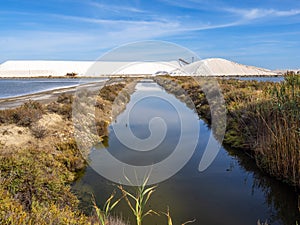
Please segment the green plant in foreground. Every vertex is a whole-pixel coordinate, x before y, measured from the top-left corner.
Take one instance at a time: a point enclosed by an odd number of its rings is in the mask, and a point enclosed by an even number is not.
[[[123,195],[122,197],[118,199],[114,202],[112,202],[115,196],[115,192],[112,193],[110,197],[106,201],[102,210],[98,208],[93,198],[93,206],[95,210],[96,216],[100,225],[104,225],[121,224],[127,224],[120,220],[119,219],[117,224],[115,221],[110,221],[115,218],[110,216],[112,211],[124,197],[127,203],[134,215],[135,216],[137,225],[142,225],[143,219],[148,215],[155,215],[160,216],[160,214],[151,209],[145,212],[145,208],[150,198],[154,192],[157,186],[152,186],[147,188],[147,179],[142,185],[137,187],[135,195],[132,193],[124,189],[122,185],[117,186],[121,191]],[[168,208],[167,212],[162,212],[167,218],[167,225],[173,225],[172,219]],[[191,220],[181,224],[182,225],[186,225],[186,224],[195,222],[195,220]]]
[[[95,210],[96,214],[97,217],[100,223],[100,225],[107,225],[109,222],[109,217],[111,212],[118,204],[121,200],[122,198],[117,199],[116,201],[112,203],[112,199],[113,200],[115,196],[115,192],[113,192],[109,198],[106,201],[104,205],[102,210],[98,208],[95,202],[95,199],[93,199],[93,206]]]
[[[158,213],[151,209],[145,212],[145,207],[152,194],[154,193],[155,189],[157,186],[146,187],[149,177],[144,181],[142,185],[137,187],[137,192],[134,194],[130,193],[130,192],[125,190],[121,185],[118,186],[122,193],[126,201],[132,212],[133,212],[136,219],[137,225],[142,225],[143,218],[148,215],[154,214],[159,215]]]
[[[145,216],[151,215],[155,215],[159,216],[161,215],[152,209],[150,209],[146,211],[145,208],[150,198],[155,191],[157,187],[156,185],[148,187],[147,186],[147,185],[150,175],[148,175],[141,186],[137,186],[136,189],[136,193],[134,194],[124,189],[122,185],[119,185],[118,188],[120,189],[127,204],[130,208],[134,215],[135,216],[137,225],[142,225],[143,220]],[[168,224],[169,225],[173,225],[171,216],[170,215],[169,209],[168,208],[167,213],[163,212],[162,213],[167,216]],[[188,221],[182,224],[183,225],[195,222],[195,220],[191,221]],[[129,179],[125,176],[128,182],[132,184]]]
[[[268,225],[267,221],[265,222],[260,222],[260,220],[258,220],[257,223],[257,225]]]
[[[147,185],[150,177],[150,172],[144,179],[142,185],[135,187],[135,194],[125,189],[122,185],[118,185],[118,189],[122,192],[122,197],[111,203],[115,196],[115,192],[112,193],[110,197],[106,201],[102,210],[98,208],[95,202],[95,199],[93,199],[93,204],[97,217],[99,221],[100,225],[118,225],[114,222],[110,222],[113,217],[110,216],[111,211],[117,206],[120,201],[124,198],[131,211],[132,211],[136,220],[136,225],[142,225],[143,220],[146,216],[151,215],[155,215],[159,216],[161,215],[152,209],[147,210],[145,209],[149,200],[156,189],[157,185],[151,186]],[[169,208],[168,208],[167,212],[162,212],[162,214],[166,215],[167,219],[167,225],[173,225],[172,218],[171,219]],[[133,186],[135,186],[126,175],[124,175],[125,179]],[[181,224],[186,225],[186,224],[195,222],[195,220],[191,220]],[[117,221],[123,225],[123,221]]]
[[[173,225],[172,219],[169,211],[169,209],[168,207],[167,213],[165,213],[163,212],[164,215],[166,215],[168,223],[168,225]],[[185,225],[189,223],[194,223],[195,221],[195,219],[191,221],[188,221],[182,224],[183,225]]]

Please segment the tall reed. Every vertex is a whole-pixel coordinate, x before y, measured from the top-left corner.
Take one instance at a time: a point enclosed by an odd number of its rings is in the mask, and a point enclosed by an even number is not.
[[[103,207],[103,209],[98,208],[98,207],[96,204],[95,199],[93,199],[93,207],[95,211],[98,221],[100,224],[101,225],[108,225],[109,223],[111,213],[114,208],[118,205],[122,198],[120,198],[112,202],[115,196],[115,192],[114,191],[106,201]]]
[[[273,175],[294,185],[300,187],[300,75],[289,74],[283,83],[277,84],[269,90],[270,100],[259,106],[257,110],[259,117],[259,122],[257,125],[257,133],[259,134],[257,137],[256,158],[258,165]]]
[[[144,180],[144,181],[141,186],[137,186],[136,193],[132,193],[124,189],[122,185],[118,186],[122,193],[129,207],[135,216],[137,225],[142,225],[142,222],[144,218],[148,215],[154,214],[159,215],[158,213],[151,209],[145,212],[145,208],[151,196],[154,192],[157,186],[155,186],[147,187],[149,176]]]

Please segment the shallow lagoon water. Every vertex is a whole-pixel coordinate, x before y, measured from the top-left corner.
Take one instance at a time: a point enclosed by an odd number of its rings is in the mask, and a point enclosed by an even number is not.
[[[263,174],[257,169],[254,162],[245,155],[230,149],[221,148],[216,158],[207,170],[203,172],[198,171],[199,163],[207,144],[211,131],[203,120],[197,119],[197,124],[200,129],[197,147],[191,158],[183,168],[169,179],[159,183],[156,191],[150,201],[149,207],[159,212],[164,211],[169,207],[174,224],[180,224],[185,221],[196,219],[194,224],[201,225],[230,225],[234,224],[253,225],[259,220],[266,221],[273,225],[289,225],[300,219],[297,203],[298,196],[294,189]],[[119,115],[109,128],[110,133],[105,149],[121,161],[134,165],[147,165],[158,162],[169,156],[177,143],[181,127],[178,121],[178,113],[171,105],[180,107],[185,116],[194,119],[198,116],[183,103],[164,91],[161,87],[154,83],[142,82],[137,85],[137,91],[131,96],[131,100],[124,112]],[[102,147],[96,146],[91,150],[90,159],[90,164],[79,179],[73,184],[72,188],[82,201],[81,206],[88,214],[91,209],[91,195],[95,196],[97,204],[101,207],[113,191],[117,189],[114,182],[109,181],[97,173],[93,168],[97,167],[98,162],[96,156],[98,151],[102,151]],[[126,134],[130,128],[138,138],[146,138],[150,136],[149,125],[150,119],[157,116],[163,118],[167,123],[168,128],[165,139],[155,150],[145,153],[134,153],[127,147],[119,141],[114,131],[116,126]],[[122,202],[115,211],[119,215],[135,224],[134,219],[126,204]],[[167,224],[166,219],[163,215],[159,217],[153,216],[145,218],[144,225]],[[149,97],[136,104],[135,99],[141,96],[156,94],[168,100],[164,102],[161,98]],[[131,123],[126,125],[127,114],[132,117]],[[183,134],[195,138],[191,131]],[[113,170],[115,165],[108,166],[107,170]],[[186,148],[190,148],[190,143],[186,143]],[[130,105],[134,103],[134,111]]]
[[[107,79],[103,78],[95,79],[84,79],[52,78],[51,79],[43,78],[17,78],[15,79],[0,79],[0,98],[7,98],[20,96],[25,95],[32,94],[45,91],[57,89],[77,86],[84,83],[103,81]]]
[[[267,82],[275,82],[275,83],[279,82],[284,81],[284,77],[282,76],[260,76],[262,77],[256,76],[250,76],[244,77],[240,76],[242,77],[226,77],[226,79],[230,79],[231,78],[241,80],[245,80],[245,81],[249,80],[250,81]]]

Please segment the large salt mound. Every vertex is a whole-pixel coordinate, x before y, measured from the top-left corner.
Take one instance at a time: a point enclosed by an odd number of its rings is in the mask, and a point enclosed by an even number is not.
[[[269,70],[261,68],[239,64],[234,62],[219,58],[209,58],[211,59],[206,59],[195,62],[184,66],[178,70],[175,70],[170,73],[173,75],[184,75],[205,76],[245,76],[273,75],[277,75],[277,74]]]

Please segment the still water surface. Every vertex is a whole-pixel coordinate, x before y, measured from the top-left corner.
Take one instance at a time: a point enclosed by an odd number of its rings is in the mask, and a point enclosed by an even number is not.
[[[44,91],[57,89],[62,88],[77,86],[80,84],[92,82],[103,81],[107,79],[72,79],[65,78],[67,79],[59,79],[53,78],[49,79],[45,78],[25,78],[23,79],[0,79],[0,99],[3,98],[15,97],[30,94],[32,94]]]
[[[197,119],[200,132],[197,146],[193,155],[186,165],[175,175],[163,182],[159,183],[156,191],[150,201],[150,208],[159,212],[166,211],[168,206],[175,224],[180,224],[186,221],[196,219],[195,225],[255,225],[259,219],[263,221],[267,220],[271,225],[291,225],[296,224],[296,220],[300,221],[297,204],[298,196],[293,189],[265,175],[258,171],[253,161],[244,155],[229,149],[222,148],[211,166],[203,172],[198,171],[199,163],[207,144],[211,131],[201,119]],[[181,108],[186,117],[195,118],[197,115],[183,103],[178,100],[172,95],[167,93],[155,83],[149,83],[139,82],[125,111],[119,115],[109,128],[110,133],[106,149],[114,156],[124,162],[134,165],[142,165],[156,163],[170,155],[178,141],[181,126],[178,120],[178,114],[172,105]],[[87,167],[81,177],[74,183],[72,188],[82,201],[81,206],[89,213],[91,209],[91,193],[95,196],[96,202],[101,207],[116,187],[113,182],[105,179],[92,169],[97,163],[97,157],[93,157],[97,151],[102,151],[101,147],[95,146],[90,155],[91,166]],[[138,138],[147,138],[150,134],[148,127],[150,117],[160,116],[166,121],[168,129],[166,136],[162,144],[153,151],[137,154],[132,153],[129,148],[123,145],[116,136],[113,127],[118,125],[126,134],[130,128]],[[134,219],[126,204],[122,202],[114,212],[135,224]],[[145,218],[144,225],[167,224],[165,216],[153,216]],[[135,99],[142,95],[158,95],[168,101],[153,97],[147,98],[135,105],[133,111],[130,104],[135,104]],[[129,125],[123,122],[128,114],[133,117]],[[187,132],[182,135],[194,135]],[[188,149],[190,143],[185,143]]]
[[[251,76],[247,77],[235,77],[225,78],[227,79],[234,78],[232,79],[244,80],[248,81],[247,80],[255,81],[253,80],[260,82],[277,82],[275,83],[279,82],[284,81],[284,77],[282,76],[266,76],[260,77],[254,76]]]

